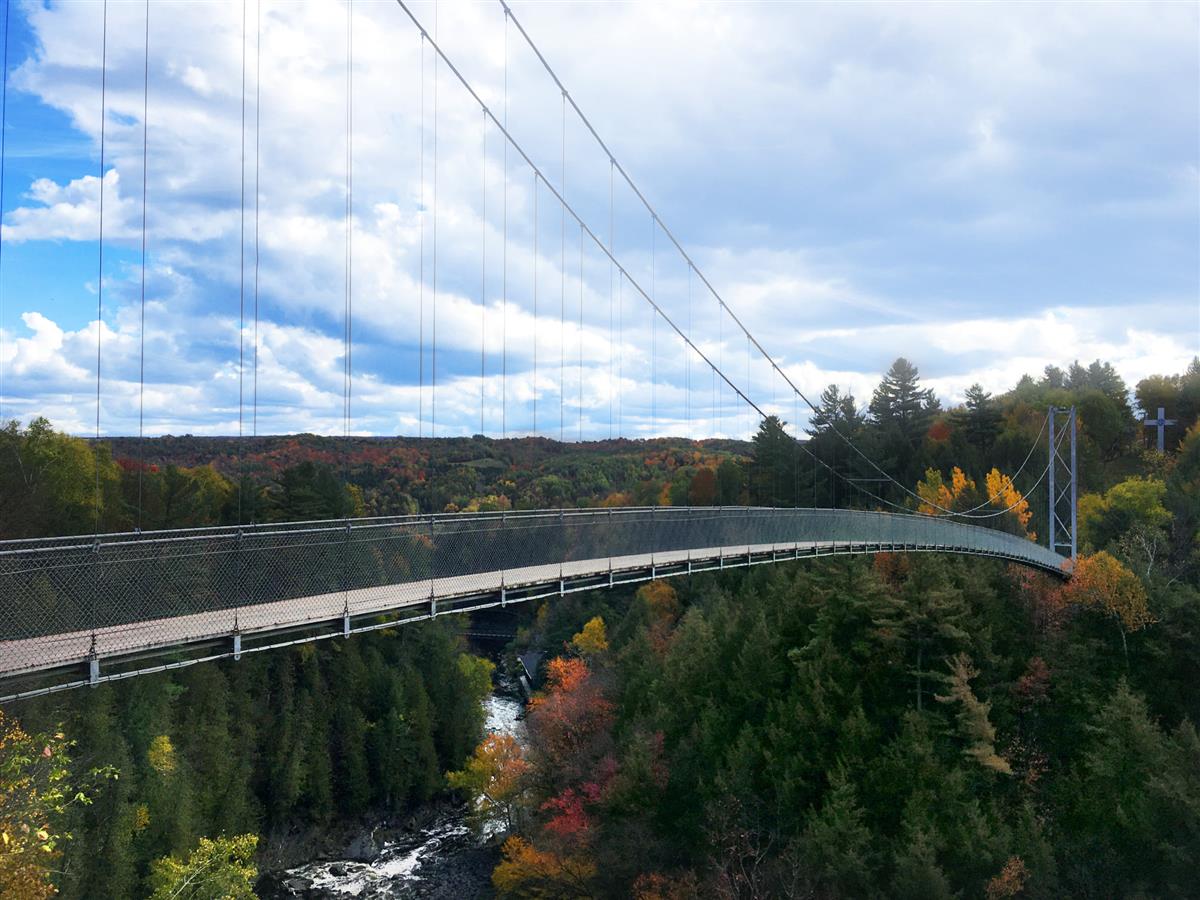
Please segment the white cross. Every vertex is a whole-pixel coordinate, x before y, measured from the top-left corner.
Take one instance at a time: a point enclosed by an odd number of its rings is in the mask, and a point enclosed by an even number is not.
[[[1147,416],[1144,421],[1145,427],[1157,427],[1157,449],[1159,453],[1164,453],[1164,439],[1165,427],[1176,424],[1176,419],[1165,419],[1165,411],[1163,407],[1159,407],[1157,411],[1157,416],[1154,420]]]

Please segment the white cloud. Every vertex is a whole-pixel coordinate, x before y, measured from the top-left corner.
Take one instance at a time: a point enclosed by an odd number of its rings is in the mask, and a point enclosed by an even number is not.
[[[1194,86],[1162,91],[1195,61],[1195,11],[1184,7],[837,5],[652,5],[517,4],[516,9],[586,111],[731,305],[809,393],[835,380],[865,400],[879,373],[900,352],[915,359],[947,401],[976,379],[996,391],[1046,364],[1108,357],[1131,383],[1150,371],[1177,369],[1198,347],[1194,292],[1117,297],[1142,309],[1135,332],[1121,306],[1056,297],[1054,285],[1111,287],[1085,268],[1048,270],[1045,293],[995,299],[1013,241],[1063,242],[1078,211],[1195,218],[1196,161],[1176,159]],[[257,8],[251,4],[243,169],[241,4],[183,3],[151,10],[148,217],[151,275],[147,337],[148,417],[158,430],[237,431],[238,306],[261,300],[259,372],[262,429],[340,431],[345,255],[344,6],[263,3],[262,86],[254,84]],[[659,396],[665,428],[685,427],[687,355],[626,284],[618,339],[609,343],[609,265],[594,247],[584,257],[581,329],[578,228],[563,225],[544,185],[538,193],[538,258],[533,258],[533,180],[510,151],[506,230],[500,134],[483,128],[483,114],[439,65],[436,231],[440,427],[477,431],[480,389],[489,408],[500,398],[501,321],[507,321],[508,392],[516,428],[529,427],[536,333],[539,425],[558,422],[559,392],[574,415],[583,379],[582,413],[596,433],[608,433],[609,358],[620,357],[627,376],[619,389],[633,429]],[[434,251],[433,63],[426,47],[424,131],[420,116],[420,39],[393,4],[355,4],[353,271],[357,430],[414,430],[417,408],[431,404]],[[142,99],[141,6],[121,3],[110,9],[105,240],[136,255],[141,236]],[[66,322],[27,298],[9,297],[8,308],[33,317],[6,335],[6,373],[26,412],[46,408],[74,427],[87,423],[96,323]],[[66,114],[81,132],[98,143],[98,5],[28,6],[39,49],[13,76],[13,85]],[[744,384],[743,348],[696,279],[688,306],[688,272],[658,239],[652,280],[649,219],[617,185],[616,252],[641,286]],[[99,179],[82,171],[75,178],[38,178],[4,223],[2,238],[18,252],[42,242],[96,240]],[[509,125],[554,185],[560,180],[561,99],[512,29],[509,34]],[[504,17],[497,6],[440,3],[437,36],[492,110],[503,112]],[[113,299],[101,331],[107,370],[102,428],[129,431],[136,400],[137,319],[118,283],[137,271],[107,271]],[[567,195],[601,237],[608,237],[608,161],[568,122]],[[1154,176],[1107,196],[1066,192],[1062,173],[1123,173],[1134,159]],[[988,273],[931,246],[965,241],[1000,260]],[[770,404],[770,380],[752,373],[749,389]],[[425,347],[425,399],[411,369]],[[436,8],[426,1],[415,9],[432,31]],[[498,416],[485,411],[485,428],[498,432]],[[479,383],[480,341],[488,376]],[[648,386],[652,358],[661,386]]]

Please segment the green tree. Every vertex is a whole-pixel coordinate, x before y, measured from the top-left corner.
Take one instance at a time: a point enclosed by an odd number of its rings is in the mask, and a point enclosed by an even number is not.
[[[941,408],[931,388],[922,388],[918,369],[901,356],[892,365],[874,392],[869,408],[874,431],[868,453],[884,468],[905,483],[914,482],[921,469],[920,448]],[[848,456],[851,463],[857,466],[857,460]]]
[[[993,446],[999,433],[1002,417],[992,396],[977,383],[970,386],[965,393],[965,401],[963,409],[955,414],[954,419],[963,430],[967,441],[977,452],[984,453]]]
[[[744,473],[742,467],[734,460],[727,457],[719,464],[716,475],[717,483],[717,505],[722,506],[740,505],[744,484]]]
[[[150,873],[151,900],[255,900],[253,884],[257,874],[254,857],[258,841],[257,834],[244,834],[213,839],[201,838],[197,847],[183,858],[172,855],[155,862]]]
[[[772,415],[764,418],[752,440],[753,445],[752,458],[749,468],[749,484],[752,504],[777,507],[792,506],[796,504],[799,455],[800,451],[795,439],[785,431],[785,422]]]
[[[913,574],[898,591],[886,593],[880,596],[874,618],[875,636],[884,646],[894,648],[910,661],[906,669],[914,681],[914,697],[917,710],[923,710],[925,697],[940,678],[945,661],[968,642],[967,611],[961,591],[945,582],[929,564],[915,567]]]

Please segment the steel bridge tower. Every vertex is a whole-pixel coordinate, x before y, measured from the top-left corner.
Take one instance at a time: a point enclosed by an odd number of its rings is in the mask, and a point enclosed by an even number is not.
[[[1048,548],[1055,552],[1068,551],[1070,560],[1074,561],[1077,555],[1077,420],[1075,407],[1061,408],[1051,406],[1048,411],[1048,450],[1049,456],[1048,473]],[[1057,432],[1060,421],[1064,433]]]

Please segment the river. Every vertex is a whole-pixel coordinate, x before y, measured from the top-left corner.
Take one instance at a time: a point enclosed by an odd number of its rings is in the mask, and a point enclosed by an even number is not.
[[[364,898],[423,898],[427,900],[485,898],[494,896],[489,874],[499,858],[494,838],[504,829],[502,823],[486,823],[483,836],[475,834],[466,822],[467,809],[460,804],[437,809],[421,828],[396,832],[389,830],[376,851],[375,839],[382,826],[363,838],[371,853],[356,853],[357,858],[321,860],[294,867],[279,875],[274,898]],[[485,730],[489,733],[508,733],[524,744],[523,706],[517,696],[502,688],[484,700],[486,713]]]

